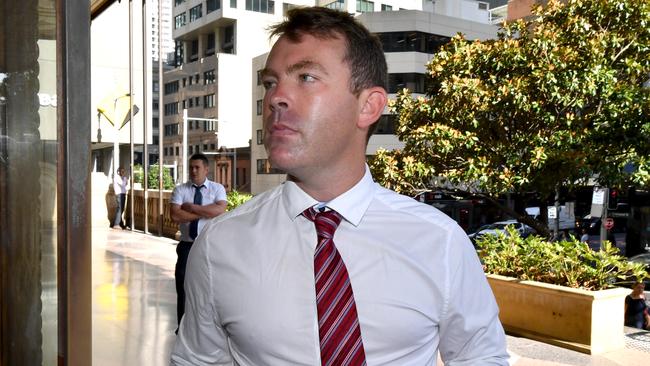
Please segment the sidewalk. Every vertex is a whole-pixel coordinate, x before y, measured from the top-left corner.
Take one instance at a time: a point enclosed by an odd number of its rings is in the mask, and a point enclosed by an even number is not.
[[[650,366],[650,332],[638,329],[625,327],[625,339],[626,347],[620,350],[596,355],[589,355],[528,339],[511,336],[507,336],[508,351],[511,355],[510,364],[516,366],[589,366]]]
[[[626,348],[617,351],[596,355],[589,355],[528,339],[512,336],[507,336],[507,342],[508,350],[511,355],[510,364],[514,366],[650,366],[650,332],[627,327],[624,329]],[[169,282],[168,287],[173,290],[176,241],[138,232],[93,228],[93,249],[105,251],[126,258],[132,262],[137,262],[149,265],[157,269],[165,280]],[[160,336],[168,338],[160,341],[166,346],[157,348],[157,353],[163,349],[167,350],[173,340],[172,332],[163,332]],[[170,312],[167,317],[175,321],[175,306],[166,305],[164,309],[157,309],[162,312]],[[167,296],[173,297],[173,293]],[[172,329],[174,324],[169,325]]]

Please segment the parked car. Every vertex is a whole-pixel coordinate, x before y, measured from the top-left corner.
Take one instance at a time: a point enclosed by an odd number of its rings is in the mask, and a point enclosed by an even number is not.
[[[482,226],[475,232],[468,235],[474,244],[481,236],[487,235],[497,235],[500,233],[507,235],[505,228],[508,226],[513,226],[519,233],[521,237],[526,237],[533,233],[534,229],[529,226],[519,222],[515,220],[508,220],[496,222]]]

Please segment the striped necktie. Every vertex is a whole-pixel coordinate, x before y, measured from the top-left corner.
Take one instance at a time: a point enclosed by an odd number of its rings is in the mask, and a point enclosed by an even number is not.
[[[316,293],[322,366],[366,365],[365,355],[353,292],[346,267],[333,241],[333,235],[342,218],[340,214],[335,211],[316,212],[312,207],[303,212],[304,216],[315,223],[318,239],[314,257],[315,287]]]

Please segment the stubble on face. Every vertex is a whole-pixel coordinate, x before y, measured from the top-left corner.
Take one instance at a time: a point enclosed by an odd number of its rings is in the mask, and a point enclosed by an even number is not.
[[[263,73],[263,78],[267,92],[264,101],[264,143],[270,160],[274,168],[281,170],[296,178],[307,177],[319,170],[329,170],[348,158],[355,128],[354,120],[357,107],[357,99],[349,89],[349,65],[343,60],[345,52],[345,42],[341,39],[318,39],[305,34],[297,43],[282,37],[277,41],[272,50]]]

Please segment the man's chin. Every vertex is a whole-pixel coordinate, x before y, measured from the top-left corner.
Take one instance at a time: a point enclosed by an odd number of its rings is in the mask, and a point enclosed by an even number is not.
[[[292,164],[291,159],[276,157],[270,157],[269,160],[272,169],[273,169],[282,173],[287,173],[292,170],[291,169],[294,164]]]

